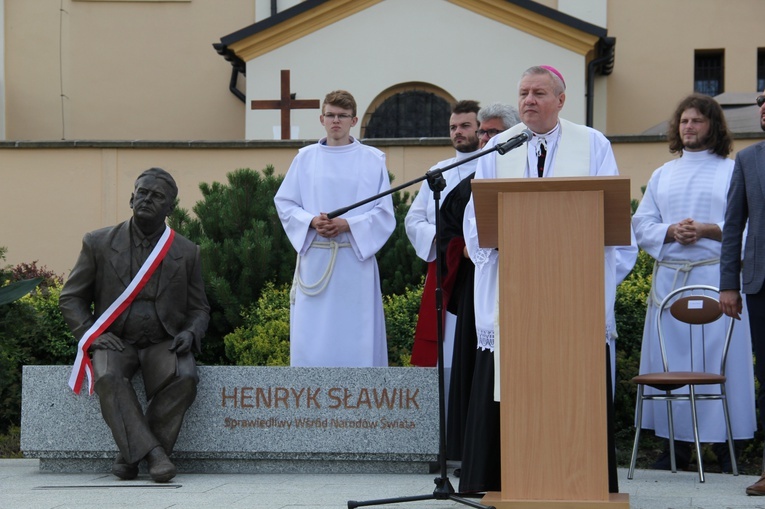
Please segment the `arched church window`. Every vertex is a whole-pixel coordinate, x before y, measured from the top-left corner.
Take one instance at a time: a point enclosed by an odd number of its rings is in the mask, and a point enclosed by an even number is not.
[[[412,83],[393,87],[382,93],[373,101],[363,119],[361,138],[402,138],[449,137],[448,124],[452,105],[455,101],[452,97],[441,89],[432,85]]]

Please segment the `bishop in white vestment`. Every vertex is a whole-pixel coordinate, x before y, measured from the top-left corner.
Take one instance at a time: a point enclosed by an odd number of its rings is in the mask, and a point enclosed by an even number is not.
[[[548,66],[536,66],[525,71],[519,84],[519,112],[523,122],[492,138],[483,150],[489,150],[528,129],[535,135],[526,145],[501,156],[494,152],[481,158],[478,163],[475,179],[610,176],[619,174],[609,141],[599,131],[558,118],[565,101],[565,82],[558,71]],[[499,406],[494,400],[498,399],[499,365],[493,361],[499,345],[498,278],[499,257],[497,250],[480,248],[472,196],[465,210],[463,225],[467,250],[475,266],[474,288],[476,331],[478,340],[475,372],[468,414],[459,491],[497,491],[501,490]],[[604,252],[606,322],[604,326],[604,340],[613,345],[616,336],[614,311],[616,287],[632,268],[637,256],[637,245],[633,242],[631,246],[606,247]],[[609,450],[609,491],[618,493],[615,458],[611,444]],[[611,352],[612,374],[615,359],[613,346]],[[523,221],[523,216],[507,220]]]

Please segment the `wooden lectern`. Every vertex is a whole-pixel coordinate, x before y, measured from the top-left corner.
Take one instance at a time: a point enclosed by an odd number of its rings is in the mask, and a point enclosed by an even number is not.
[[[584,177],[578,178],[510,179],[473,180],[472,189],[481,248],[499,248],[499,278],[500,326],[499,353],[502,492],[488,492],[481,503],[501,509],[629,509],[628,494],[608,494],[605,347],[604,246],[630,245],[630,189],[628,177]]]

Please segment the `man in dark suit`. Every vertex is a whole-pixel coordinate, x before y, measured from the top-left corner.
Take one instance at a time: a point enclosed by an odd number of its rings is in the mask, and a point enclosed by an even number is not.
[[[195,399],[198,379],[193,353],[198,352],[209,321],[209,307],[203,285],[199,247],[176,233],[164,257],[130,305],[114,319],[110,326],[90,343],[95,391],[99,397],[102,414],[111,431],[119,451],[112,469],[113,474],[125,480],[137,477],[139,461],[147,459],[149,473],[155,482],[167,482],[175,476],[177,470],[168,457],[174,446],[186,411]],[[120,224],[88,233],[84,236],[80,255],[61,293],[58,305],[78,341],[125,291],[145,264],[166,230],[165,219],[173,209],[178,189],[171,175],[160,168],[150,168],[138,177],[129,203],[134,217]],[[131,379],[138,370],[142,372],[148,403],[145,413],[132,387]]]
[[[727,207],[723,232],[720,268],[720,303],[722,311],[729,316],[739,319],[742,308],[741,290],[746,296],[752,342],[755,359],[755,374],[760,385],[757,397],[761,427],[765,422],[765,290],[762,285],[765,280],[765,141],[742,150],[737,154],[728,194]],[[748,495],[765,495],[765,471],[758,481],[745,489]],[[761,127],[765,131],[765,94],[757,97]],[[742,238],[748,219],[748,228],[742,265]]]

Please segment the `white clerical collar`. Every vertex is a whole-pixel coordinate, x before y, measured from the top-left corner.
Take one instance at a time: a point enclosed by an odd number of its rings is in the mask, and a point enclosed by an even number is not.
[[[543,134],[534,133],[530,144],[535,148],[536,155],[540,156],[540,146],[544,146],[546,152],[549,151],[549,144],[555,145],[556,144],[560,134],[560,123],[558,122],[553,129]]]
[[[478,152],[480,151],[478,150],[470,152],[464,152],[456,151],[456,155],[455,159],[458,161],[466,158],[472,156]]]

